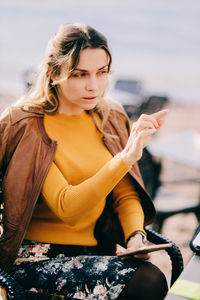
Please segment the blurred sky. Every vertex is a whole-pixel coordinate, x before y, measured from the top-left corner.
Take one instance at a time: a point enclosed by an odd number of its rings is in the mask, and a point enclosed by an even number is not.
[[[166,1],[156,0],[72,0],[0,0],[0,93],[20,94],[23,90],[23,72],[29,68],[36,69],[42,60],[46,45],[50,37],[58,28],[61,23],[68,22],[81,22],[90,24],[98,29],[107,36],[114,59],[113,69],[114,73],[113,78],[123,77],[142,80],[147,88],[154,92],[167,94],[176,102],[199,103],[200,97],[200,0],[170,0]]]

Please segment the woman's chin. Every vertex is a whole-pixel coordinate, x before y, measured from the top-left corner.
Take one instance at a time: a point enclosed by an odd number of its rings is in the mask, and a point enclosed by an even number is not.
[[[91,110],[95,108],[98,102],[98,99],[95,99],[95,101],[88,101],[88,102],[83,104],[82,108],[85,110]]]

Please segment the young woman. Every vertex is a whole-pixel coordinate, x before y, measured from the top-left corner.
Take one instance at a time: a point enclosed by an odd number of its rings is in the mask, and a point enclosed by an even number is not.
[[[0,266],[11,273],[26,289],[47,294],[82,299],[163,299],[167,291],[167,285],[165,277],[159,269],[147,261],[149,255],[142,255],[128,259],[122,259],[116,256],[116,243],[133,250],[144,245],[145,234],[144,225],[151,223],[155,213],[154,206],[144,188],[137,163],[151,135],[157,131],[163,122],[162,118],[167,114],[167,109],[151,115],[142,115],[130,130],[128,118],[119,103],[107,100],[104,96],[112,61],[111,54],[105,37],[91,26],[76,24],[63,24],[49,42],[46,54],[35,84],[29,93],[24,96],[17,104],[5,111],[0,120],[0,141],[1,145],[0,166],[2,181],[2,196],[4,204],[3,233],[0,242]]]

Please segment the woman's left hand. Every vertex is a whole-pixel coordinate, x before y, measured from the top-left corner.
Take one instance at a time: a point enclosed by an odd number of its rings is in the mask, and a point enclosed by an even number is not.
[[[147,145],[149,141],[151,135],[155,133],[162,125],[164,121],[162,118],[168,113],[168,109],[164,109],[164,110],[159,111],[150,115],[144,114],[142,114],[139,118],[132,126],[129,138],[125,147],[121,152],[121,156],[124,161],[129,165],[131,166],[142,157],[143,150]]]
[[[126,249],[122,248],[120,248],[115,252],[118,254],[122,253],[126,251],[137,250],[139,248],[144,247],[144,243],[141,234],[136,234],[128,241],[127,246],[127,248]],[[150,258],[150,254],[148,253],[146,254],[138,254],[132,255],[136,258],[137,258],[141,259],[146,260]]]

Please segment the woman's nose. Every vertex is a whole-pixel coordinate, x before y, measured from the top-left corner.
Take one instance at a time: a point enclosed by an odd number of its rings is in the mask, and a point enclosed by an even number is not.
[[[88,77],[86,88],[88,89],[86,90],[94,91],[98,89],[98,79],[95,77],[91,77],[89,79]]]

